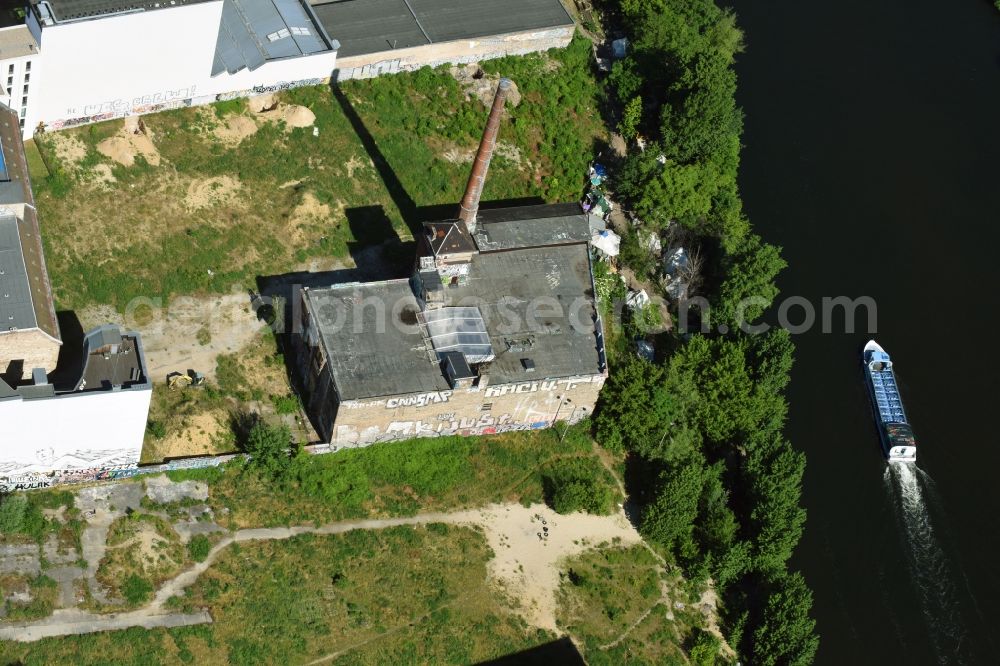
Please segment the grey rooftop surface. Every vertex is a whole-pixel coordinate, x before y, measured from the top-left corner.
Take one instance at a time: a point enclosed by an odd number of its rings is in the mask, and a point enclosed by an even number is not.
[[[224,0],[212,72],[213,76],[224,71],[233,74],[245,68],[253,71],[269,60],[295,57],[330,51],[332,47],[322,28],[314,18],[306,0]]]
[[[350,400],[401,394],[442,391],[451,388],[438,365],[430,359],[424,339],[416,322],[416,314],[420,308],[407,278],[361,284],[355,283],[305,291],[305,299],[310,312],[322,336],[333,378],[341,399]]]
[[[490,385],[599,374],[604,370],[597,313],[592,285],[589,246],[585,241],[572,243],[558,239],[568,223],[562,214],[533,220],[537,239],[536,246],[476,254],[472,259],[467,282],[441,288],[444,308],[479,308],[494,357],[488,366]],[[337,389],[342,400],[351,400],[446,390],[450,389],[432,342],[415,322],[426,319],[407,279],[382,282],[355,283],[305,291],[305,302],[319,330]],[[575,215],[576,225],[589,229],[585,215]],[[425,312],[434,319],[435,308]],[[546,207],[557,213],[566,209]]]
[[[3,232],[0,236],[0,278],[6,290],[0,292],[0,335],[7,334],[12,326],[21,329],[39,328],[54,339],[59,340],[60,335],[50,283],[45,263],[40,231],[34,204],[17,113],[0,102],[0,147],[5,167],[0,178],[0,208],[24,204],[23,219],[16,219],[10,208],[0,216]],[[23,310],[25,302],[31,310],[30,314]],[[24,298],[24,287],[29,291]]]
[[[108,324],[88,332],[84,339],[85,360],[81,379],[76,388],[77,391],[109,390],[113,387],[129,388],[133,387],[144,388],[148,386],[139,335],[135,333],[124,333],[116,325]]]
[[[514,249],[533,246],[588,242],[591,236],[589,225],[582,216],[582,210],[578,203],[519,207],[506,209],[481,210],[477,216],[476,244],[482,252]]]
[[[209,2],[215,0],[48,0],[47,4],[51,7],[57,22],[94,18],[102,16],[135,11],[146,11]],[[39,10],[39,0],[30,0],[37,13]]]
[[[13,215],[0,215],[0,335],[13,329],[32,329],[36,327],[36,320],[30,292],[29,280],[20,238],[19,223]]]
[[[329,34],[342,44],[338,55],[345,57],[436,43],[572,25],[572,20],[558,0],[337,0],[314,5],[313,9]]]

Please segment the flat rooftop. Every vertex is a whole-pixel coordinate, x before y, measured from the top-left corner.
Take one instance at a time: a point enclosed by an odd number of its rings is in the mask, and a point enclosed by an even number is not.
[[[343,400],[360,399],[407,393],[419,393],[449,390],[450,386],[437,364],[431,360],[424,338],[415,320],[420,306],[407,279],[371,283],[342,285],[306,291],[306,300],[323,339],[334,381]]]
[[[479,309],[494,358],[488,365],[490,385],[598,374],[604,370],[597,312],[592,285],[588,242],[566,242],[564,233],[589,234],[586,216],[580,213],[568,220],[565,207],[549,207],[555,216],[518,221],[533,225],[534,241],[504,251],[482,252],[473,256],[466,282],[441,288],[442,308]],[[369,283],[355,283],[305,291],[306,303],[322,338],[334,382],[343,401],[450,390],[430,335],[419,325],[421,306],[408,279]],[[524,216],[508,209],[506,217],[519,218]],[[440,310],[427,309],[427,316]],[[440,284],[436,271],[433,278]]]
[[[329,35],[340,42],[339,57],[345,57],[437,43],[574,25],[559,0],[336,0],[314,4],[313,9]]]
[[[47,4],[52,10],[56,22],[78,20],[136,11],[145,11],[216,1],[218,0],[47,0]],[[30,0],[37,14],[44,17],[45,10],[39,7],[39,0]]]
[[[0,60],[38,54],[38,44],[22,18],[20,24],[9,27],[3,26],[4,10],[0,10]]]

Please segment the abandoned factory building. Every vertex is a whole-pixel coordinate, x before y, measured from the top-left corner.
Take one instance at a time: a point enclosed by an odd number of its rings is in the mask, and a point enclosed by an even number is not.
[[[308,410],[320,436],[334,447],[361,446],[382,441],[451,434],[469,435],[544,428],[560,420],[572,423],[591,414],[607,373],[602,324],[596,303],[589,240],[591,236],[589,221],[578,204],[530,206],[479,212],[479,201],[494,149],[506,97],[513,83],[501,79],[456,220],[426,223],[419,237],[415,267],[410,278],[301,289],[295,340],[297,368]]]
[[[549,427],[557,420],[573,422],[591,414],[606,375],[602,328],[594,299],[587,218],[576,204],[518,208],[481,212],[473,234],[461,220],[427,224],[416,271],[411,278],[302,290],[300,372],[304,380],[309,410],[322,437],[335,446],[355,446],[396,439],[447,434],[484,434]]]

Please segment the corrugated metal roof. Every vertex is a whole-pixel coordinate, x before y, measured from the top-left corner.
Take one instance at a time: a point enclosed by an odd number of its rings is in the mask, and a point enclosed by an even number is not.
[[[339,56],[344,57],[418,46],[426,44],[573,25],[572,20],[558,0],[338,0],[312,6],[328,34],[340,42]]]

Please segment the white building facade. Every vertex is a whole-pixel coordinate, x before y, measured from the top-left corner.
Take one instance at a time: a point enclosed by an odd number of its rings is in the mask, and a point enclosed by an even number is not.
[[[100,14],[80,15],[85,4],[76,0],[43,0],[28,6],[25,25],[0,30],[32,37],[38,50],[7,59],[0,49],[0,76],[10,78],[11,107],[21,110],[25,138],[39,129],[55,130],[93,122],[327,82],[336,67],[337,45],[314,19],[307,0],[180,0],[157,2],[108,0]]]

